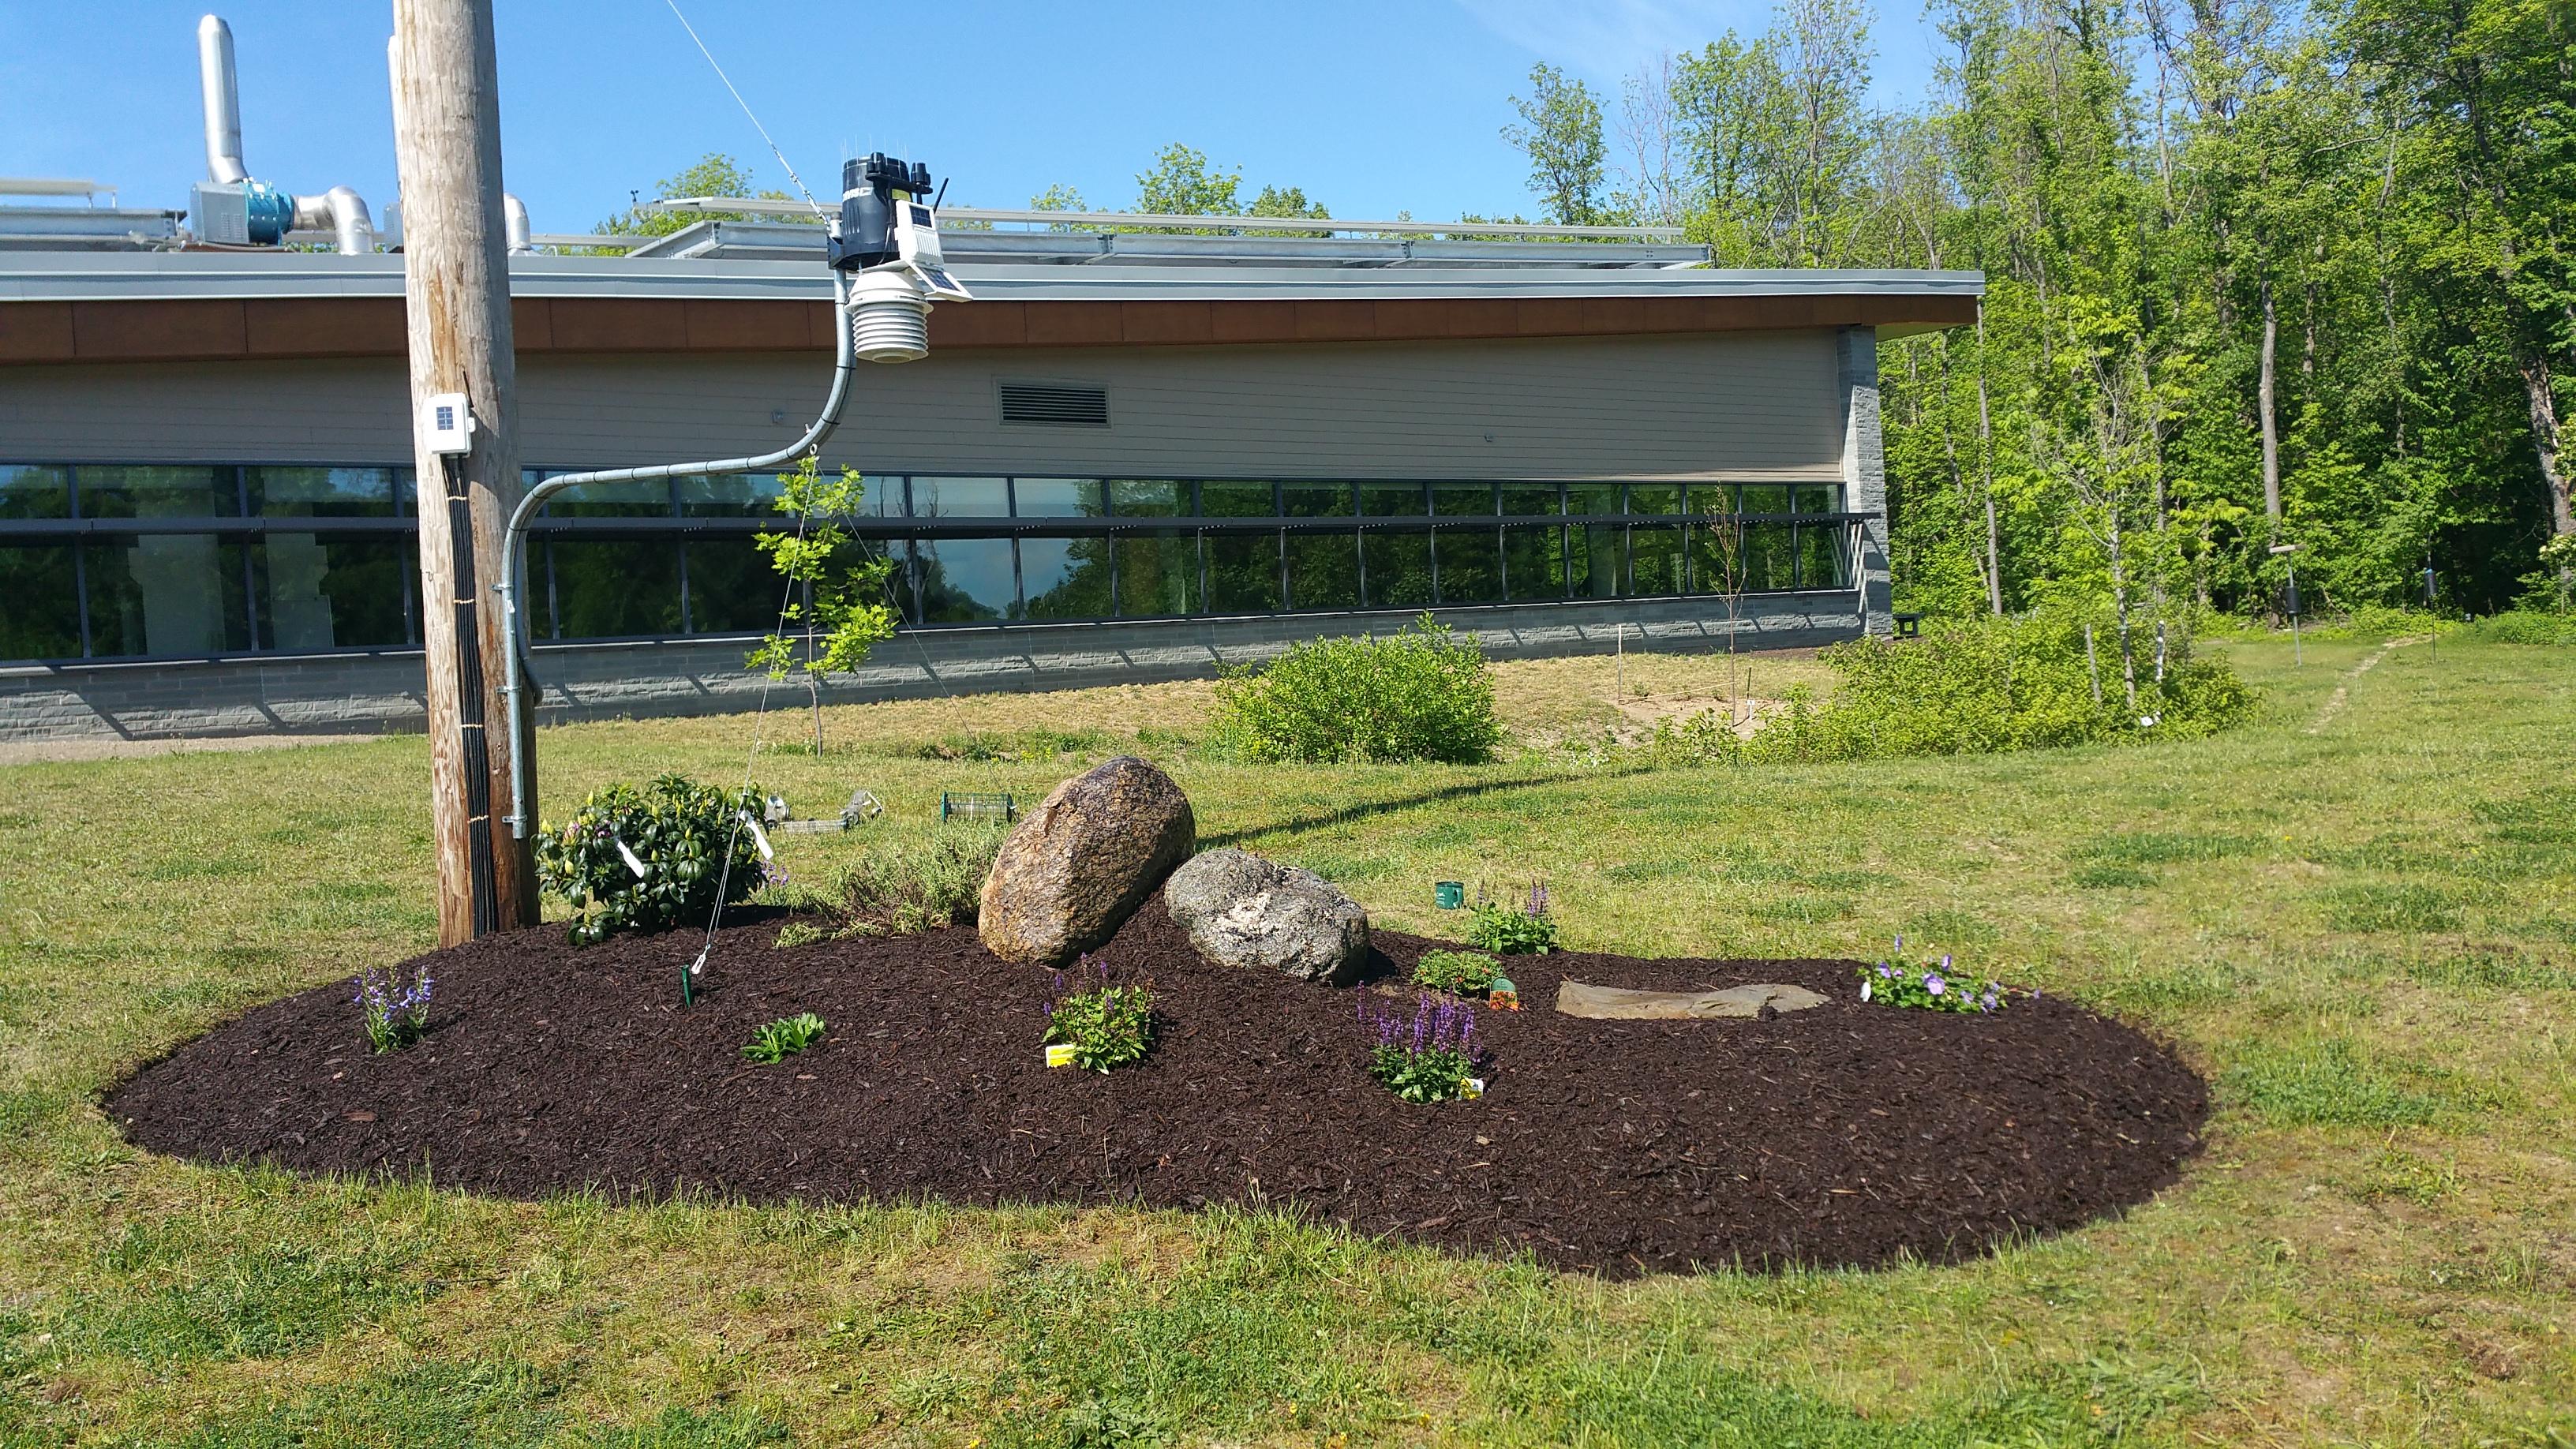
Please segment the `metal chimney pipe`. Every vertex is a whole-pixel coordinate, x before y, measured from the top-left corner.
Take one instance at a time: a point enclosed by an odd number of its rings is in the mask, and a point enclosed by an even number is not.
[[[201,19],[198,29],[202,94],[209,180],[219,183],[239,183],[249,179],[244,162],[233,38],[227,22],[210,13]]]
[[[507,254],[527,254],[533,252],[529,214],[523,201],[513,194],[505,192],[503,196],[504,226]]]

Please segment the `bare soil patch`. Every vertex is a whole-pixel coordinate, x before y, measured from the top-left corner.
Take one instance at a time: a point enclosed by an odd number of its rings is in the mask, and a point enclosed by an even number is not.
[[[266,1004],[147,1067],[108,1096],[104,1107],[138,1145],[179,1156],[322,1173],[402,1174],[428,1167],[443,1186],[523,1198],[587,1188],[646,1197],[700,1189],[750,1200],[1130,1203],[1188,1209],[1220,1201],[1283,1205],[1357,1229],[1472,1251],[1529,1251],[1551,1265],[1623,1276],[1709,1264],[1879,1265],[1906,1256],[1955,1261],[2014,1236],[2071,1229],[2151,1197],[2199,1147],[2207,1090],[2192,1072],[2136,1030],[2055,998],[2019,1002],[1996,1016],[1955,1016],[1859,1004],[1853,962],[1644,960],[1572,952],[1511,963],[1529,1010],[1481,1013],[1492,1084],[1482,1100],[1409,1106],[1368,1078],[1357,1006],[1439,942],[1380,932],[1373,987],[1339,990],[1209,968],[1196,957],[1155,898],[1101,954],[1120,972],[1154,976],[1160,1037],[1144,1063],[1106,1076],[1043,1067],[1040,1043],[1052,973],[997,961],[968,929],[774,949],[775,915],[721,932],[709,992],[685,1010],[675,1002],[676,965],[696,953],[695,932],[570,948],[556,927],[517,933],[432,955],[437,1002],[428,1037],[398,1054],[369,1052],[345,983]],[[1548,1010],[1562,977],[1638,988],[1703,989],[1762,982],[1804,985],[1832,999],[1773,1020],[1581,1021]],[[826,1041],[776,1067],[753,1067],[737,1054],[757,1023],[811,1009],[831,1022]]]

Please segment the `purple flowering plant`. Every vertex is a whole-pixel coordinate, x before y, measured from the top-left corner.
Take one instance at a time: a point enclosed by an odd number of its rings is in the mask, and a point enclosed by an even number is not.
[[[1500,955],[1542,954],[1556,948],[1559,924],[1550,913],[1550,895],[1544,880],[1533,881],[1521,902],[1486,898],[1480,886],[1478,901],[1472,907],[1467,933],[1470,942],[1480,949]]]
[[[354,1002],[362,1007],[364,1028],[372,1048],[378,1052],[391,1052],[419,1038],[426,1031],[433,984],[428,965],[421,964],[407,983],[396,968],[370,969],[360,976]]]
[[[1116,983],[1109,965],[1085,953],[1069,973],[1059,970],[1054,977],[1058,998],[1047,1007],[1048,1023],[1044,1039],[1048,1045],[1070,1044],[1076,1067],[1103,1073],[1141,1059],[1150,1048],[1154,1033],[1151,980]]]
[[[1866,1003],[1964,1013],[1988,1014],[2002,1010],[2007,1003],[2007,988],[1992,979],[1977,981],[1958,971],[1950,955],[1943,955],[1938,962],[1911,966],[1903,961],[1903,937],[1897,936],[1890,960],[1859,968],[1860,998]]]
[[[1486,1062],[1475,1045],[1476,1012],[1472,1004],[1451,996],[1419,993],[1412,1015],[1373,1009],[1371,999],[1364,994],[1359,997],[1358,1018],[1370,1041],[1370,1075],[1404,1101],[1416,1103],[1441,1102],[1465,1096],[1469,1081],[1480,1078]]]

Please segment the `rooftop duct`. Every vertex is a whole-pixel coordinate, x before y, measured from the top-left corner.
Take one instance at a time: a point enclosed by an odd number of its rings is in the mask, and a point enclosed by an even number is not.
[[[329,228],[342,255],[364,255],[375,249],[374,227],[364,200],[351,187],[335,187],[320,196],[293,196],[250,176],[244,162],[234,42],[228,22],[209,13],[198,24],[198,40],[208,179],[192,189],[190,211],[198,237],[209,243],[240,246],[275,246],[297,227]]]

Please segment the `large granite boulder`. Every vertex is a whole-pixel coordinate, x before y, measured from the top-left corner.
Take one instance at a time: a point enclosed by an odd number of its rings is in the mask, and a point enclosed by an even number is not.
[[[992,953],[1014,962],[1057,965],[1105,943],[1195,847],[1195,822],[1189,801],[1169,776],[1145,760],[1121,755],[1059,785],[1006,836],[980,891],[979,934]]]
[[[1218,965],[1279,971],[1299,978],[1339,985],[1355,980],[1364,966],[1369,947],[1369,923],[1363,907],[1311,871],[1283,865],[1230,847],[1198,855],[1173,872],[1163,888],[1167,908],[1201,955]]]

